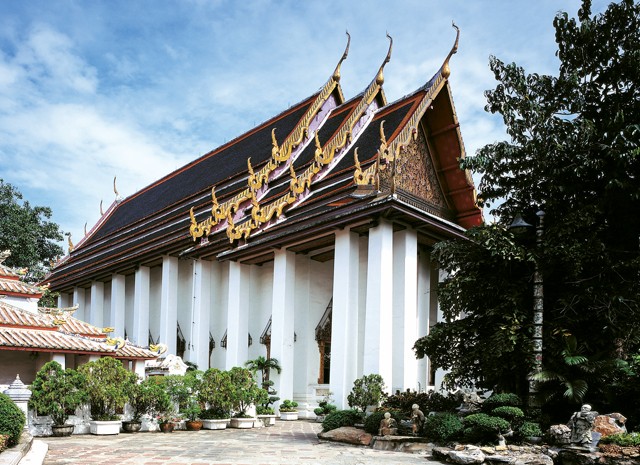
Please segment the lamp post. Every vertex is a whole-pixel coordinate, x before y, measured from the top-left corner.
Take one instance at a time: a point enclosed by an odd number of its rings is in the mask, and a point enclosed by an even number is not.
[[[539,374],[542,370],[542,366],[544,306],[544,287],[543,276],[537,256],[534,260],[533,293],[533,331],[532,340],[534,359],[531,375]],[[542,242],[544,231],[544,211],[540,210],[536,214],[538,217],[538,223],[536,227],[536,248],[539,253],[542,249]],[[530,407],[539,407],[540,405],[537,387],[537,381],[530,377],[528,391],[529,397],[528,402]],[[533,226],[525,222],[520,215],[517,215],[509,227],[510,230],[517,232],[532,228]]]

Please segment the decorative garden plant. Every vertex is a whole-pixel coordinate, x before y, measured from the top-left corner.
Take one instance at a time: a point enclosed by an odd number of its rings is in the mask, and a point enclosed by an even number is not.
[[[40,415],[49,415],[57,427],[65,424],[70,414],[74,413],[77,407],[87,402],[88,398],[86,390],[84,389],[85,379],[84,375],[72,369],[64,369],[57,361],[49,361],[37,372],[36,377],[31,386],[32,395],[29,401],[29,407],[35,410]]]

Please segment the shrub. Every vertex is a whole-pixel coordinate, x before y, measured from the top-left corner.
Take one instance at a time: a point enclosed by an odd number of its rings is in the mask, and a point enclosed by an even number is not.
[[[217,419],[227,419],[231,416],[229,410],[213,407],[208,409],[204,410],[200,413],[199,417],[204,420]]]
[[[122,362],[111,357],[104,357],[95,361],[87,363],[79,367],[78,371],[82,373],[86,379],[85,388],[90,398],[91,415],[93,420],[115,420],[119,418],[116,412],[124,407],[130,397],[132,389],[137,379],[135,373],[129,371],[123,366]]]
[[[328,431],[345,426],[352,426],[362,420],[362,412],[352,409],[350,410],[338,410],[333,412],[326,416],[326,417],[322,423],[323,431]]]
[[[147,414],[153,417],[164,414],[172,410],[173,406],[164,381],[164,377],[149,377],[139,383],[134,385],[131,391],[131,396],[129,400],[129,404],[132,410],[132,421],[141,421],[142,415]]]
[[[294,401],[288,400],[290,399],[286,399],[280,404],[279,408],[279,412],[296,412],[296,409],[298,405],[298,403]]]
[[[520,398],[517,394],[509,393],[500,393],[498,394],[493,394],[482,403],[482,409],[487,412],[491,412],[494,408],[504,406],[512,406],[517,407],[523,404]]]
[[[88,401],[87,393],[83,388],[85,381],[84,376],[72,369],[64,369],[57,361],[49,361],[38,372],[30,388],[32,395],[29,401],[29,407],[34,410],[40,415],[50,415],[55,425],[64,425],[70,413],[75,412],[76,408]]]
[[[516,431],[518,437],[522,440],[532,437],[542,437],[543,433],[538,423],[525,421]]]
[[[201,413],[201,418],[208,419],[221,419],[230,417],[230,412],[233,406],[233,398],[232,393],[234,388],[229,371],[224,371],[214,368],[210,368],[204,373],[198,396],[200,402],[208,404],[210,413],[217,416],[210,418],[203,417]]]
[[[384,390],[385,388],[384,381],[381,375],[377,374],[370,374],[357,379],[354,382],[353,388],[347,398],[348,404],[351,408],[358,408],[364,413],[367,407],[371,405],[378,406],[385,396]]]
[[[600,443],[609,444],[613,444],[625,447],[640,446],[640,433],[635,432],[631,433],[620,433],[611,435],[601,438]]]
[[[26,421],[24,413],[20,409],[7,395],[0,393],[0,435],[8,435],[8,441],[7,446],[12,446],[18,443]]]
[[[456,414],[445,412],[432,415],[426,417],[423,429],[426,437],[435,442],[444,443],[452,440],[459,436],[463,428],[463,422]]]
[[[502,433],[507,432],[510,428],[510,423],[500,417],[493,417],[483,413],[476,413],[468,416],[463,419],[465,441],[485,443],[493,442],[496,440],[498,433]]]
[[[274,409],[271,407],[266,407],[262,405],[258,405],[257,407],[256,405],[256,414],[259,415],[274,415]]]
[[[515,420],[524,418],[524,412],[519,407],[507,406],[501,406],[496,408],[491,411],[491,415],[502,418],[512,423]]]
[[[334,405],[329,403],[329,401],[323,401],[319,402],[319,407],[315,409],[314,410],[315,415],[320,416],[328,415],[330,413],[337,410],[337,406]]]
[[[379,430],[381,420],[384,418],[384,414],[388,411],[391,415],[396,421],[398,425],[403,418],[402,412],[395,410],[378,410],[365,418],[364,425],[365,431],[373,435],[377,435]]]
[[[453,412],[460,403],[459,399],[455,396],[451,395],[444,395],[435,391],[429,391],[420,393],[412,392],[401,392],[394,395],[390,396],[384,401],[383,406],[405,412],[410,412],[413,404],[418,404],[421,411],[426,413],[431,412]]]

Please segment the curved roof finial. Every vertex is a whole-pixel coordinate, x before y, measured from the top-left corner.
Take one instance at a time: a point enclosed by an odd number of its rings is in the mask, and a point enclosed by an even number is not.
[[[383,70],[385,65],[390,61],[391,57],[393,42],[393,40],[387,31],[386,36],[390,42],[388,52],[381,66],[376,77],[376,82],[380,87],[384,83],[384,79]]]
[[[456,39],[454,44],[447,57],[446,58],[442,67],[442,74],[445,79],[449,77],[450,75],[449,61],[453,54],[457,53],[459,41],[460,31],[459,27],[452,20],[452,27],[456,29]]]
[[[85,222],[84,227],[84,236],[88,235],[87,234],[87,222]]]
[[[119,193],[116,186],[116,176],[114,176],[113,185],[113,189],[116,196],[117,199],[119,197]]]
[[[348,41],[344,52],[336,67],[332,77],[335,81],[339,81],[341,77],[340,73],[340,69],[341,65],[346,58],[347,58],[349,50],[351,37],[347,29],[346,34],[348,38]]]
[[[103,201],[101,198],[100,205],[100,215],[102,216],[104,215],[103,208]]]
[[[71,232],[67,233],[68,241],[68,248],[70,254],[74,249],[74,246],[71,239]]]

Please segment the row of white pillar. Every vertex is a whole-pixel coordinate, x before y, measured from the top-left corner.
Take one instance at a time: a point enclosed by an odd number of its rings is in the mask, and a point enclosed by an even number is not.
[[[330,385],[335,400],[344,407],[355,378],[364,374],[379,373],[389,387],[410,388],[426,385],[426,362],[416,361],[412,347],[417,338],[427,333],[431,315],[436,305],[434,288],[438,281],[428,257],[419,256],[416,231],[408,229],[394,233],[392,223],[383,220],[369,231],[366,274],[366,282],[360,267],[360,242],[358,234],[345,229],[336,232],[333,281],[332,342]],[[275,250],[271,310],[271,357],[278,359],[283,367],[294,367],[294,332],[296,284],[296,255],[285,249]],[[246,285],[249,280],[250,266],[228,261],[228,278],[226,320],[228,337],[225,355],[225,367],[242,366],[248,358],[247,336],[251,306]],[[193,266],[190,344],[186,359],[205,369],[209,366],[209,330],[211,319],[212,282],[221,271],[222,263],[195,259]],[[124,334],[126,301],[125,276],[113,274],[110,295],[105,299],[103,282],[92,282],[90,300],[84,319],[97,326],[104,325],[105,302],[110,304],[108,325],[114,327],[116,336]],[[162,266],[160,305],[160,341],[167,344],[171,353],[175,353],[179,278],[177,257],[164,256]],[[133,326],[128,338],[141,345],[146,345],[149,333],[150,303],[150,268],[141,266],[136,270],[133,303]],[[280,398],[293,398],[294,370],[285,370],[275,379]],[[85,308],[85,293],[83,288],[75,288],[72,301]],[[362,296],[359,289],[366,285],[366,301],[361,303]],[[62,297],[59,305],[71,305]],[[364,316],[359,313],[364,307]]]

